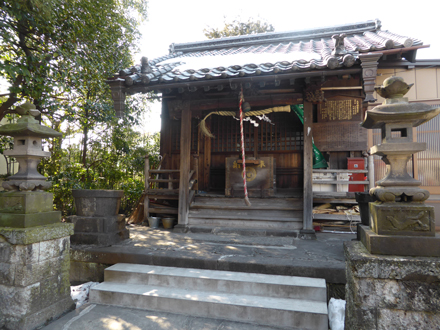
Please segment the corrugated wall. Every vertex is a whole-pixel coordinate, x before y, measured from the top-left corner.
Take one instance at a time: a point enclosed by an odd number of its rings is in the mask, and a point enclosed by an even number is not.
[[[440,186],[440,115],[426,123],[417,127],[417,142],[426,142],[427,146],[427,150],[417,153],[417,165],[418,179],[422,182],[422,186]],[[440,104],[435,106],[440,108]]]

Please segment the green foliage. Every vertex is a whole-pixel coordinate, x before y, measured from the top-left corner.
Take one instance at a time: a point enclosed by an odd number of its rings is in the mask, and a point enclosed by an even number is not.
[[[231,22],[227,22],[225,17],[223,28],[216,28],[208,27],[204,29],[204,34],[208,39],[212,39],[225,37],[245,35],[261,33],[272,32],[275,30],[272,24],[260,19],[255,20],[250,18],[245,22],[240,20],[240,18],[232,20]]]
[[[103,87],[105,78],[131,63],[132,47],[140,37],[138,26],[141,20],[146,18],[147,1],[137,0],[93,0],[16,0],[12,1],[0,1],[0,75],[6,78],[10,85],[8,99],[0,103],[0,119],[18,101],[25,99],[30,100],[40,109],[55,109],[54,105],[59,101],[77,100],[76,93],[94,98]],[[57,104],[60,108],[64,104]]]
[[[50,143],[52,155],[51,159],[44,159],[40,166],[41,172],[49,178],[53,184],[54,202],[57,209],[62,211],[64,216],[73,214],[74,207],[71,189],[124,189],[124,198],[121,204],[121,212],[129,214],[144,190],[143,176],[145,155],[149,155],[151,164],[156,167],[159,161],[159,133],[151,136],[145,136],[128,126],[107,125],[100,133],[100,137],[96,136],[92,139],[90,151],[87,156],[87,164],[86,168],[81,162],[82,158],[81,144],[72,144],[61,148],[54,140]]]

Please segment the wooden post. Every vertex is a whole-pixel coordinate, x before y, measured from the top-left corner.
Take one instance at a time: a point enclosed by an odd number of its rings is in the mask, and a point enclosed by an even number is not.
[[[303,228],[301,231],[302,236],[309,236],[306,238],[316,238],[313,228],[313,214],[312,216],[313,202],[312,177],[313,167],[313,152],[312,133],[313,111],[313,103],[305,101],[304,104],[304,125],[303,129],[304,139],[304,183],[303,192],[304,190],[303,199]]]
[[[185,231],[188,225],[189,197],[189,178],[191,150],[191,110],[189,105],[189,101],[182,103],[181,127],[180,150],[180,179],[179,194],[178,217],[178,224],[176,230],[179,231]]]
[[[148,153],[145,157],[144,170],[144,189],[145,189],[143,205],[144,203],[144,220],[142,221],[147,221],[149,216],[149,199],[148,195],[149,183],[149,171],[150,167],[149,162],[149,156]]]
[[[203,154],[204,159],[203,161],[204,167],[203,171],[204,179],[204,186],[202,189],[206,191],[208,191],[210,187],[210,179],[211,157],[211,138],[207,137],[208,136],[203,135],[204,143],[204,156]],[[210,130],[211,126],[210,124],[211,122],[211,118],[209,118],[207,122],[207,126]]]

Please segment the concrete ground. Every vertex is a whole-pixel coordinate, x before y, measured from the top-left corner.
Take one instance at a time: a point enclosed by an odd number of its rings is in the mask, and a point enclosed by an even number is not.
[[[245,236],[230,232],[220,232],[216,234],[196,233],[174,233],[170,230],[160,229],[155,230],[142,226],[130,226],[130,239],[110,246],[73,245],[71,255],[71,282],[102,281],[102,271],[97,267],[89,267],[93,264],[105,266],[122,262],[166,266],[246,272],[320,278],[324,278],[328,283],[345,284],[345,264],[343,252],[343,241],[355,238],[354,234],[317,233],[317,240],[307,240],[289,237],[259,236]]]
[[[71,253],[74,276],[85,276],[80,274],[83,268],[91,269],[80,265],[95,264],[107,265],[123,262],[168,266],[236,271],[324,278],[330,285],[327,290],[332,297],[344,294],[336,291],[344,291],[345,277],[345,262],[343,252],[343,242],[355,238],[354,234],[317,233],[317,240],[306,240],[289,237],[244,236],[229,232],[220,232],[216,234],[192,233],[176,233],[163,229],[154,230],[143,226],[130,226],[130,239],[111,246],[74,245]],[[125,330],[157,329],[166,330],[176,329],[183,330],[207,330],[212,329],[221,330],[268,330],[283,329],[222,320],[201,318],[174,314],[102,305],[87,304],[51,323],[41,330],[102,330],[106,329]],[[96,280],[91,278],[82,281]]]

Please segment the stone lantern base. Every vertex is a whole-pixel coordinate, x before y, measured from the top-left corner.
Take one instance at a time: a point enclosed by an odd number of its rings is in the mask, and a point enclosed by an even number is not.
[[[388,203],[378,202],[370,203],[370,223],[371,227],[359,225],[360,239],[370,253],[384,255],[409,256],[440,257],[440,236],[435,234],[435,221],[434,208],[423,203],[416,203],[392,202]]]
[[[411,257],[379,255],[373,255],[367,250],[362,242],[356,241],[344,242],[344,247],[346,263],[346,308],[345,329],[368,330],[411,329],[440,329],[440,257]],[[405,244],[401,243],[398,248],[403,248]]]

